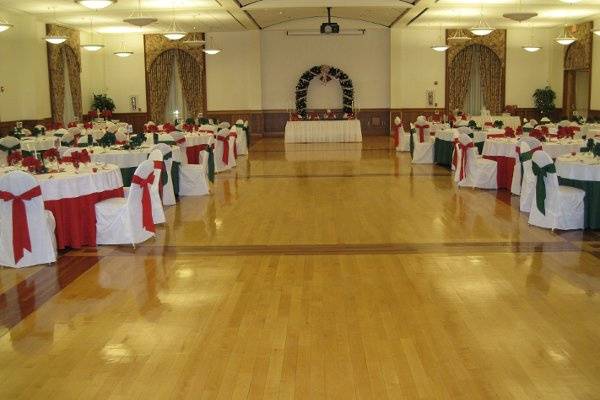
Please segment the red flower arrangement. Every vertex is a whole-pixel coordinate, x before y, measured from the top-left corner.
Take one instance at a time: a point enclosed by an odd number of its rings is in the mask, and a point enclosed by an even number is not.
[[[8,165],[12,165],[11,166],[19,164],[23,159],[22,155],[20,151],[13,151],[9,156],[8,154],[7,161]]]
[[[506,127],[505,130],[505,137],[513,138],[515,137],[515,133],[512,127]]]
[[[93,128],[93,124],[90,122],[88,122],[84,124],[84,128],[87,129],[91,129]]]
[[[184,124],[183,127],[184,131],[189,132],[193,132],[194,128],[194,125],[190,124]]]
[[[154,133],[158,131],[157,126],[155,125],[145,125],[144,130],[145,128],[145,132],[150,133]]]
[[[176,131],[176,130],[175,126],[169,123],[167,123],[163,125],[163,131],[167,133],[172,133],[170,132]]]
[[[44,159],[46,159],[50,161],[59,160],[60,158],[60,156],[58,151],[56,148],[52,148],[43,152],[42,157]]]
[[[103,110],[102,112],[102,116],[105,118],[112,118],[112,111],[108,110]]]
[[[22,161],[21,163],[23,166],[28,168],[29,172],[34,172],[40,169],[41,169],[41,162],[36,158],[32,156],[28,157],[25,157]]]

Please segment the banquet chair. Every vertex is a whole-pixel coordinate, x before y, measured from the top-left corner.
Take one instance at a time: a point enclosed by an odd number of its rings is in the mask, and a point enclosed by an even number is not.
[[[91,133],[93,138],[95,142],[97,142],[103,138],[106,132],[102,129],[97,129],[95,128],[94,130],[93,128]]]
[[[116,133],[118,129],[118,126],[115,124],[111,122],[107,122],[107,126],[106,131],[109,133]]]
[[[245,132],[244,121],[240,119],[241,120],[237,120],[235,126],[231,128],[233,129],[235,128],[237,135],[236,141],[237,149],[237,155],[248,155],[248,147],[247,138]]]
[[[518,177],[513,174],[513,182],[519,180],[521,185],[520,190],[520,203],[519,207],[521,212],[529,213],[531,210],[533,199],[535,192],[536,179],[532,169],[532,155],[540,149],[533,150],[528,142],[523,140],[520,144],[520,148],[522,167],[522,178],[518,179]],[[520,166],[518,161],[514,167]]]
[[[181,155],[180,154],[181,160],[181,165],[188,164],[187,153],[186,138],[184,133],[176,131],[169,134],[174,143],[179,147]]]
[[[230,129],[231,125],[229,122],[220,122],[222,123],[218,124],[218,128],[219,130],[224,129]]]
[[[84,147],[93,146],[94,142],[94,139],[93,135],[89,134],[85,134],[80,136],[76,139],[76,146],[79,147]],[[64,141],[64,136],[63,139]]]
[[[186,152],[185,135],[180,132],[173,132],[171,135],[180,148],[181,156],[182,159],[179,171],[179,196],[201,196],[209,194],[209,185],[207,175],[209,158],[206,151],[202,158],[202,162],[198,165],[188,164],[188,161]]]
[[[236,166],[235,159],[233,152],[233,140],[234,138],[229,135],[229,129],[224,128],[220,130],[216,136],[216,140],[214,153],[215,165],[215,172],[222,172],[230,169]]]
[[[155,179],[154,166],[152,160],[146,160],[137,167],[133,178],[132,185],[125,198],[115,198],[102,201],[96,204],[95,208],[96,214],[96,224],[97,236],[96,241],[98,245],[130,244],[134,246],[149,239],[155,235],[155,229],[153,217],[153,205],[152,186]]]
[[[67,129],[68,131],[69,132],[75,136],[81,135],[81,129],[77,127],[72,127]]]
[[[130,140],[129,139],[126,133],[126,129],[124,128],[118,128],[116,133],[115,134],[117,144],[124,144],[128,142]]]
[[[471,137],[464,133],[458,135],[457,158],[457,163],[454,180],[459,187],[475,187],[483,189],[497,189],[497,163],[492,160],[488,160],[480,157]]]
[[[22,171],[13,171],[0,178],[0,265],[17,268],[41,264],[48,264],[56,261],[55,219],[52,213],[44,209],[44,205],[39,184],[33,176]],[[19,224],[13,227],[15,221]]]
[[[161,150],[155,149],[150,152],[148,159],[153,162],[154,168],[154,179],[151,188],[150,193],[152,201],[152,210],[153,220],[155,224],[161,224],[166,222],[163,205],[159,189],[161,177],[162,172],[160,168],[157,168],[157,161],[163,161],[163,156]]]
[[[430,131],[431,133],[430,126],[427,122],[424,116],[419,116],[414,124],[415,128],[415,133],[411,133],[414,145],[412,163],[415,164],[433,164],[434,160],[434,144],[431,140]]]
[[[15,150],[19,150],[21,148],[21,144],[20,140],[15,137],[9,136],[5,136],[7,137],[0,138],[0,165],[6,165],[9,153]]]
[[[26,128],[22,128],[21,130],[21,134],[24,136],[28,137],[32,136],[32,132],[28,129]]]
[[[536,182],[529,220],[529,224],[544,228],[565,230],[580,229],[584,229],[584,204],[585,192],[580,189],[559,185],[555,167],[552,159],[544,150],[534,152],[532,159],[532,167]]]
[[[521,141],[517,144],[517,151],[515,155],[515,163],[513,170],[511,188],[511,192],[516,195],[521,195],[523,190],[522,183],[524,180],[524,168],[521,164],[527,160],[531,160],[531,156],[534,152],[542,149],[542,142],[534,137],[528,136],[526,137],[522,137]],[[524,184],[528,187],[526,187],[525,194],[526,197],[531,196],[529,183],[530,185],[531,176],[529,176],[530,180]],[[529,212],[529,207],[530,199],[525,199],[523,206],[525,208],[520,211]]]
[[[198,131],[202,133],[206,133],[216,135],[217,131],[217,129],[214,125],[208,124],[202,124],[199,129]]]
[[[396,150],[398,152],[410,152],[410,132],[405,132],[404,129],[403,124],[400,118],[397,116],[394,120],[394,128],[395,142],[397,143]]]
[[[162,199],[163,205],[168,206],[175,205],[176,201],[173,184],[172,173],[173,157],[172,150],[170,146],[164,143],[160,143],[152,147],[152,151],[159,150],[162,154],[162,162],[164,166],[167,178],[167,183],[159,182],[159,188],[161,183],[163,183],[162,190]]]

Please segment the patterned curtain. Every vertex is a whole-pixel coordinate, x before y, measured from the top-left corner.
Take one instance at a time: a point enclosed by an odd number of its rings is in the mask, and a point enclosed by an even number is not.
[[[473,57],[473,46],[468,46],[456,55],[449,70],[449,96],[449,105],[448,103],[449,110],[462,109],[469,86],[472,59]]]
[[[195,117],[203,111],[202,96],[202,68],[190,54],[182,50],[177,50],[178,52],[177,60],[182,87],[188,113],[188,117]]]
[[[479,58],[481,79],[481,83],[485,105],[490,111],[492,115],[499,115],[503,109],[503,83],[504,79],[503,74],[503,69],[500,60],[492,50],[485,46],[480,46],[479,53]]]
[[[54,122],[63,122],[65,91],[65,72],[64,68],[65,64],[62,57],[60,57],[51,65],[50,78],[50,85],[52,101],[52,117]]]
[[[72,99],[74,115],[79,118],[83,117],[82,116],[82,94],[80,72],[81,74],[80,66],[76,56],[73,51],[70,47],[64,47],[67,63],[68,73]],[[64,100],[64,93],[63,95],[63,102]]]
[[[150,90],[150,119],[158,123],[163,120],[169,91],[169,85],[173,71],[173,67],[176,54],[176,50],[167,50],[157,57],[151,66],[148,77]]]

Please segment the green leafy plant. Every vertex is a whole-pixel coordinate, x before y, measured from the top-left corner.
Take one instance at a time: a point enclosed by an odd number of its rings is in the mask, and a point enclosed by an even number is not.
[[[116,108],[113,100],[105,94],[93,94],[93,100],[92,107],[96,110],[101,111],[108,110],[112,112]]]
[[[556,93],[549,85],[544,88],[536,89],[533,95],[534,102],[535,106],[541,117],[546,117],[550,118],[555,109],[555,105],[554,102],[556,98]]]

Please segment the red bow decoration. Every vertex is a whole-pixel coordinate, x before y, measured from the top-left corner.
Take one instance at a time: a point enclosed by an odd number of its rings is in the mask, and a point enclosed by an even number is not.
[[[13,201],[12,208],[12,225],[13,247],[13,255],[15,264],[21,260],[24,254],[24,250],[32,251],[29,230],[25,205],[24,201],[29,201],[36,197],[41,196],[41,190],[40,186],[37,186],[18,196],[16,196],[11,193],[3,191],[0,191],[0,199],[4,201]]]
[[[152,202],[150,194],[150,187],[154,181],[154,174],[152,171],[145,180],[137,175],[134,175],[132,179],[132,183],[137,184],[142,190],[142,218],[143,226],[147,231],[155,233],[155,228],[152,213]]]
[[[505,130],[505,136],[508,137],[513,138],[515,137],[515,133],[512,127],[506,127]]]
[[[518,126],[516,131],[516,135],[522,135],[523,131],[523,130],[522,126]]]
[[[40,169],[41,167],[41,162],[36,158],[32,156],[28,157],[26,157],[22,160],[21,164],[29,170],[29,172],[34,172]]]
[[[491,127],[493,126],[493,123],[491,122],[486,122],[485,121],[484,126]]]
[[[93,129],[93,124],[90,122],[88,122],[84,124],[84,128],[87,129]]]
[[[76,151],[72,152],[70,156],[64,157],[60,160],[63,162],[71,162],[77,168],[79,165],[79,163],[87,163],[91,162],[91,158],[89,154],[86,149],[85,149],[80,152]]]
[[[394,127],[394,144],[396,148],[399,146],[400,142],[400,132],[402,127],[402,123],[399,124]]]
[[[158,131],[158,129],[156,125],[145,125],[145,132],[150,133],[154,133]]]
[[[156,160],[154,162],[153,160],[154,168],[155,169],[157,169],[161,171],[159,175],[162,178],[163,173],[166,169],[164,161]],[[163,197],[163,184],[162,179],[159,179],[159,195],[162,200]]]
[[[234,131],[230,132],[229,136],[234,137],[234,158],[236,159],[238,158],[237,149],[237,136],[238,138],[237,132],[232,132]]]
[[[60,158],[60,156],[58,151],[56,148],[52,148],[43,152],[42,157],[43,159],[54,160],[59,160]]]
[[[458,146],[461,152],[461,162],[460,181],[462,181],[466,176],[466,169],[467,161],[468,149],[472,148],[474,147],[473,142],[471,142],[467,144],[458,143]]]
[[[7,163],[12,166],[18,164],[23,160],[22,153],[19,151],[13,151],[7,158]]]
[[[542,133],[545,135],[548,135],[549,133],[548,127],[546,126],[541,126],[540,128]]]
[[[458,144],[459,146],[459,142],[458,138],[455,138],[454,141],[454,149],[453,153],[452,166],[453,166],[455,170],[458,164],[458,153],[459,149]]]
[[[217,136],[217,140],[223,142],[223,151],[222,160],[225,165],[228,165],[229,157],[229,137],[227,136],[225,137]]]
[[[425,128],[429,128],[429,125],[416,125],[416,126],[419,131],[419,141],[420,143],[424,143],[425,141]]]
[[[569,127],[562,126],[558,127],[558,133],[557,131],[558,138],[573,137],[575,132],[573,131],[572,127]]]

